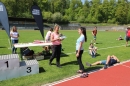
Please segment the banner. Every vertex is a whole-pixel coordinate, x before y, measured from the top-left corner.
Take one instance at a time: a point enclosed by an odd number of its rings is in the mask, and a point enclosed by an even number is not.
[[[5,30],[6,30],[6,32],[10,39],[10,30],[8,21],[8,17],[6,9],[3,3],[0,2],[0,22]]]
[[[31,12],[35,20],[38,27],[43,38],[44,38],[44,33],[43,30],[44,32],[43,28],[44,30],[43,25],[43,19],[40,8],[36,5],[33,5],[31,8]]]

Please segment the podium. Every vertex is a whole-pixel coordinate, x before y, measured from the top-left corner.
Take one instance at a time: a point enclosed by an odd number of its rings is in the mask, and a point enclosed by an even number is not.
[[[38,60],[30,60],[20,61],[19,59],[19,55],[17,54],[11,54],[7,55],[4,55],[0,56],[0,81],[9,79],[13,78],[22,77],[20,76],[25,76],[33,74],[35,74],[39,73],[39,65],[37,61]]]
[[[18,54],[12,54],[8,55],[4,55],[0,56],[0,70],[3,69],[11,68],[18,67],[19,67],[19,58]]]

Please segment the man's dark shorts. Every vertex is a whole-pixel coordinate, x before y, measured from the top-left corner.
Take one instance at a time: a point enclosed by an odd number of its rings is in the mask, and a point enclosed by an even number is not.
[[[126,36],[126,41],[128,42],[130,39],[130,37]]]

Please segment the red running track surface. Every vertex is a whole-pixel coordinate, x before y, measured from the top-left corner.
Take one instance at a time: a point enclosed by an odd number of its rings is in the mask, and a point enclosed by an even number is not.
[[[90,74],[89,75],[87,78],[80,78],[80,77],[67,81],[57,84],[54,85],[57,86],[130,86],[130,62],[126,62],[128,63],[125,63],[111,67],[107,69],[101,70],[98,71]]]

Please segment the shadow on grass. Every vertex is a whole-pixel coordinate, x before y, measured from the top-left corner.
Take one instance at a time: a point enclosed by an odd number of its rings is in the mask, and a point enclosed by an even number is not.
[[[69,62],[61,64],[61,66],[65,66],[69,64],[79,65],[78,64],[78,62],[76,61],[73,61]]]
[[[88,72],[92,72],[100,70],[100,69],[104,67],[100,66],[93,66],[95,67],[90,67],[84,70],[84,71],[90,73]]]
[[[90,57],[94,58],[98,58],[97,57],[102,55],[99,54],[97,52],[95,57],[92,57],[89,53]]]
[[[39,67],[39,73],[41,73],[46,72],[44,68],[43,67]]]
[[[50,58],[52,54],[48,55],[46,55],[44,56],[44,60],[50,59]],[[59,57],[68,57],[70,55],[64,54],[66,53],[61,52],[61,56]]]
[[[103,44],[99,42],[100,43],[95,43],[98,44]]]
[[[0,48],[6,48],[8,47],[3,46],[0,46]]]
[[[100,54],[96,53],[96,56],[102,56]]]

